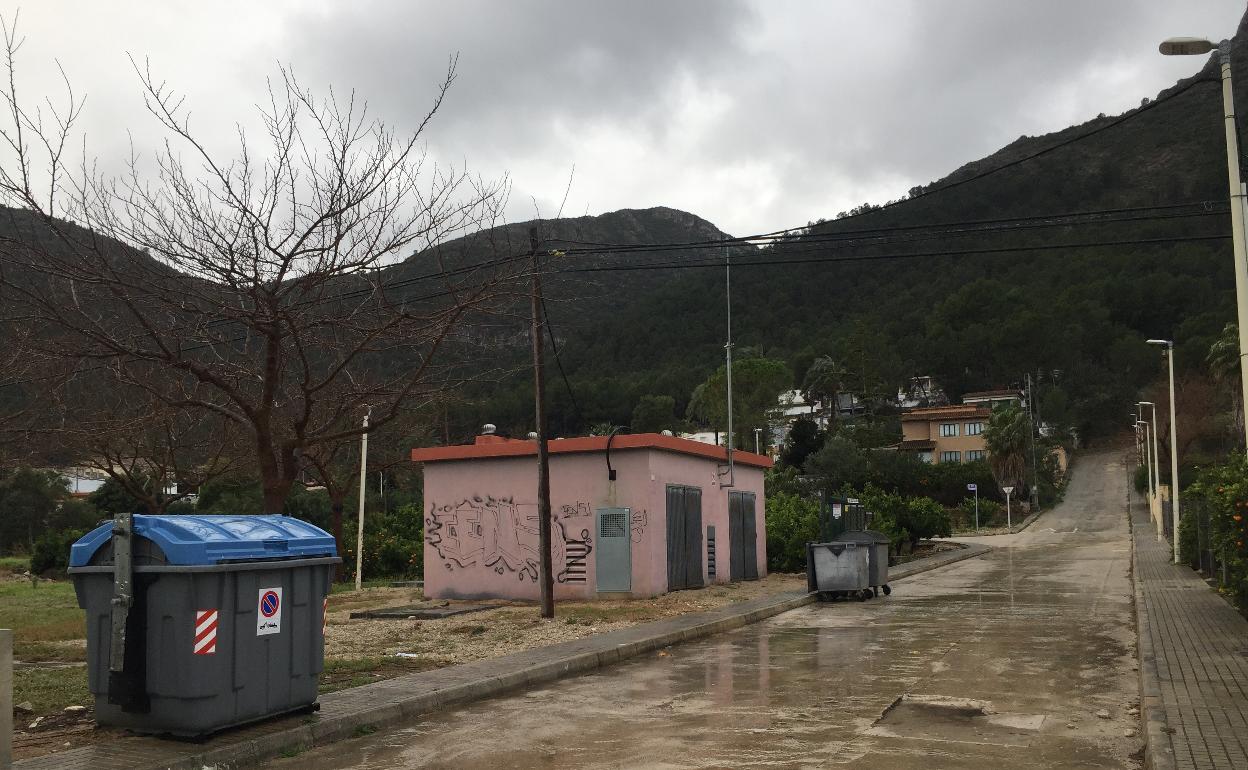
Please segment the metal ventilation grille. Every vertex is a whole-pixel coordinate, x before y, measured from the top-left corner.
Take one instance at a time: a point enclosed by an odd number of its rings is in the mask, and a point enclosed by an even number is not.
[[[624,512],[614,513],[601,513],[599,520],[599,537],[607,538],[610,537],[623,537],[627,536],[628,530],[628,514]]]

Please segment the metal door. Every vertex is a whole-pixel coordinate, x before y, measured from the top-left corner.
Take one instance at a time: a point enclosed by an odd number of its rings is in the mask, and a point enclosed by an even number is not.
[[[701,502],[701,489],[686,487],[684,491],[686,538],[686,587],[694,588],[703,586],[703,536]]]
[[[601,592],[631,592],[631,547],[630,526],[631,510],[627,508],[602,508],[597,511],[598,541],[596,545],[596,591]]]
[[[701,490],[693,487],[667,486],[667,530],[668,590],[699,587],[703,586],[702,565],[702,543]]]
[[[740,494],[733,492],[729,492],[729,541],[728,545],[730,566],[729,577],[730,581],[738,581],[744,578],[744,559],[741,544],[743,536],[743,522],[740,509]]]
[[[758,579],[757,553],[756,499],[754,493],[729,492],[730,580]]]
[[[753,580],[758,579],[756,496],[752,493],[739,493],[739,506],[742,523],[741,551],[744,569],[743,576],[745,580]]]

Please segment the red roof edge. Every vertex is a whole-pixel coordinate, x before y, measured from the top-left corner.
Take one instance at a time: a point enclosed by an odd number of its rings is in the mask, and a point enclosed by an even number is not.
[[[536,441],[515,440],[497,443],[418,448],[411,450],[411,461],[421,463],[529,456],[535,456],[537,452]],[[616,435],[611,440],[611,450],[648,449],[665,451],[724,462],[728,461],[725,447],[654,433]],[[591,436],[552,440],[548,444],[551,455],[596,452],[606,452],[608,436]],[[734,462],[751,467],[770,468],[774,463],[770,457],[736,449],[733,454]]]

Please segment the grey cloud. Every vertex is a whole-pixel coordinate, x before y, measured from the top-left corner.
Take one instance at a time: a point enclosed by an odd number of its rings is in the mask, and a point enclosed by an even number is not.
[[[122,52],[152,53],[156,70],[189,95],[198,125],[227,147],[235,120],[248,116],[276,59],[292,64],[308,87],[354,89],[380,116],[401,129],[422,117],[449,55],[459,52],[459,78],[429,134],[431,155],[443,161],[466,161],[489,177],[511,170],[516,184],[512,216],[531,216],[530,194],[550,214],[560,198],[572,163],[577,167],[569,213],[663,204],[692,211],[735,233],[759,232],[829,216],[866,200],[880,201],[942,176],[1024,134],[1040,134],[1107,112],[1121,112],[1199,68],[1200,60],[1169,60],[1155,53],[1158,39],[1177,34],[1224,36],[1232,33],[1244,5],[1226,0],[1047,0],[904,0],[882,3],[763,0],[609,2],[605,0],[466,0],[462,2],[298,2],[160,5],[156,11],[81,6],[67,1],[39,2],[23,12],[38,52],[58,56],[92,93],[84,127],[92,137],[114,137],[94,149],[106,156],[123,149],[127,127],[141,150],[159,139],[141,110]],[[55,91],[55,70],[47,67],[34,84]]]
[[[309,62],[318,78],[352,84],[389,114],[413,120],[428,106],[427,95],[453,53],[459,56],[457,83],[432,135],[441,144],[470,148],[475,144],[501,143],[510,147],[541,146],[552,119],[591,123],[607,120],[648,132],[662,142],[676,78],[714,74],[724,62],[741,55],[738,41],[753,12],[743,2],[557,2],[553,0],[506,2],[409,3],[376,1],[352,4],[349,13],[306,17],[292,23],[293,60]]]

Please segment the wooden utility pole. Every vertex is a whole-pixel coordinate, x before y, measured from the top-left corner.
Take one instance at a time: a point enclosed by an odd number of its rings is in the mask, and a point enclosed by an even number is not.
[[[537,227],[530,227],[532,285],[532,323],[531,327],[535,393],[535,415],[538,450],[538,507],[539,529],[541,617],[554,618],[553,573],[551,550],[551,517],[548,440],[544,396],[542,305],[541,268],[539,259]]]

